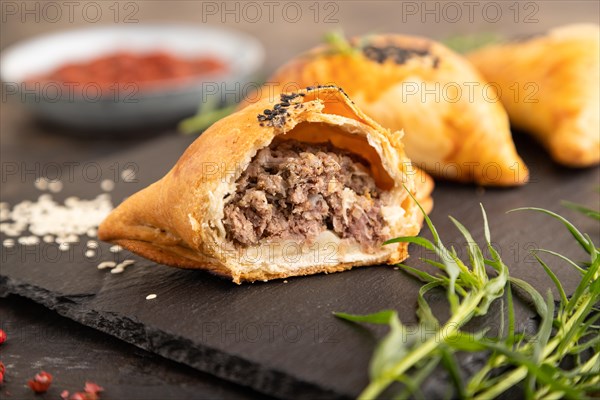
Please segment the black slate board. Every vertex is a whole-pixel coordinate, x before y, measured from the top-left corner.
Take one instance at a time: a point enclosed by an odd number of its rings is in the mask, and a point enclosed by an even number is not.
[[[68,317],[170,359],[273,396],[288,398],[354,398],[367,383],[367,365],[379,330],[373,331],[337,320],[331,315],[332,311],[367,313],[386,308],[397,308],[404,324],[413,324],[418,282],[402,272],[386,267],[372,267],[341,273],[238,286],[202,272],[172,269],[123,253],[118,257],[137,259],[138,263],[119,276],[95,269],[97,263],[83,258],[83,244],[58,259],[49,259],[50,250],[42,243],[34,252],[18,247],[9,251],[3,248],[0,287],[2,294],[14,293],[30,298]],[[517,147],[531,170],[532,183],[516,189],[483,189],[467,185],[439,183],[434,194],[436,205],[431,217],[447,243],[459,246],[465,243],[447,217],[450,213],[468,227],[477,239],[483,232],[479,203],[483,203],[489,216],[493,239],[514,275],[532,282],[539,290],[544,291],[552,285],[527,252],[534,247],[546,247],[576,258],[584,256],[560,224],[546,216],[531,213],[505,214],[508,209],[524,206],[538,206],[561,212],[598,240],[600,235],[598,223],[560,207],[560,200],[567,199],[597,208],[599,201],[600,169],[568,170],[553,164],[539,147],[526,137],[517,136]],[[112,158],[99,161],[103,171],[132,162],[138,166],[138,183],[119,182],[113,194],[114,199],[121,199],[162,176],[178,158],[190,139],[171,135]],[[3,183],[2,200],[13,203],[37,196],[32,180],[10,177]],[[101,192],[98,183],[85,182],[77,172],[57,199],[73,195],[91,199]],[[568,267],[558,264],[554,271],[564,280],[567,291],[572,290],[577,279]],[[517,310],[520,329],[528,329],[533,323],[530,312],[521,304]],[[428,382],[427,393],[436,393],[443,389],[444,375],[438,375]],[[411,248],[410,266],[418,266],[419,249]],[[442,313],[445,307],[440,295],[433,307]],[[112,257],[107,246],[102,245],[103,260]],[[472,324],[474,328],[489,325],[483,318]],[[148,293],[157,293],[157,300],[144,300]]]
[[[242,400],[269,399],[265,396],[203,373],[184,365],[163,358],[133,346],[108,335],[60,316],[27,299],[13,295],[0,299],[0,327],[6,332],[8,339],[1,347],[1,359],[6,367],[4,382],[0,387],[0,398],[24,400],[59,399],[62,391],[67,390],[72,393],[82,390],[85,382],[90,381],[100,384],[105,389],[101,396],[102,400],[170,400],[176,400],[196,398],[211,399]],[[41,370],[45,370],[53,375],[53,382],[48,392],[43,395],[36,395],[25,383]]]

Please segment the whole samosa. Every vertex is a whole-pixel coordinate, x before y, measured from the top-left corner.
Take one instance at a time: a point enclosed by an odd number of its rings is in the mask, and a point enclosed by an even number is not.
[[[587,167],[600,163],[600,29],[598,25],[582,24],[556,28],[543,35],[523,40],[489,46],[471,53],[468,57],[487,79],[499,87],[502,102],[506,108],[513,125],[531,134],[545,146],[555,161],[570,167]]]
[[[528,169],[515,150],[510,131],[508,117],[496,94],[493,85],[488,84],[468,61],[438,42],[420,37],[392,34],[363,37],[341,44],[335,42],[318,47],[289,61],[272,76],[261,90],[248,96],[247,104],[281,91],[312,85],[335,84],[343,88],[363,111],[385,127],[394,131],[401,130],[405,132],[404,144],[408,156],[417,165],[438,178],[494,186],[514,186],[528,182]]]

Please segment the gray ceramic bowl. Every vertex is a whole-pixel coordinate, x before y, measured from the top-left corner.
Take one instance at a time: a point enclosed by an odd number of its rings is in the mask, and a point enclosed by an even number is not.
[[[264,49],[257,39],[242,33],[228,30],[177,24],[143,24],[132,26],[116,27],[110,26],[73,30],[47,35],[10,46],[2,51],[0,63],[5,99],[15,99],[25,105],[38,117],[75,128],[95,130],[140,128],[174,121],[193,114],[203,102],[222,98],[229,101],[239,100],[240,93],[256,85],[252,81],[263,64],[264,58]],[[98,95],[96,87],[64,89],[60,89],[58,85],[42,84],[35,88],[25,87],[24,82],[34,76],[48,72],[68,63],[83,62],[118,52],[142,53],[164,51],[177,56],[190,58],[213,56],[223,61],[227,66],[227,71],[216,75],[165,81],[149,87],[138,87],[134,85],[124,88],[105,90]],[[214,95],[214,91],[220,91],[221,95]]]

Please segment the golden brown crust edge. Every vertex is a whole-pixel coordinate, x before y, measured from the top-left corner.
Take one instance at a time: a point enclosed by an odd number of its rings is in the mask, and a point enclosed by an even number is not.
[[[232,274],[231,270],[218,263],[212,263],[208,260],[202,261],[204,267],[198,268],[199,260],[191,259],[176,253],[174,247],[161,247],[153,245],[147,242],[134,240],[116,240],[112,242],[132,252],[157,263],[184,269],[188,269],[201,270],[223,278],[228,278],[238,285],[244,282],[264,281],[317,274],[322,273],[326,274],[330,273],[346,271],[356,267],[373,266],[369,264],[362,265],[357,263],[329,264],[317,265],[301,270],[296,274],[282,273],[265,273],[261,271],[256,271],[246,274]],[[408,252],[408,245],[403,242],[394,256],[386,265],[391,265],[399,263],[405,260],[409,257]],[[188,252],[189,249],[180,248],[183,252]],[[386,264],[378,264],[381,266]]]

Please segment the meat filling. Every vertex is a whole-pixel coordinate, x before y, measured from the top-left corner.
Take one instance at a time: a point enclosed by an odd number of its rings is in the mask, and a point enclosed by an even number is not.
[[[380,246],[390,235],[381,212],[389,196],[377,187],[364,162],[358,157],[327,144],[308,144],[290,140],[275,142],[269,147],[260,150],[237,181],[237,190],[226,199],[224,223],[228,239],[241,246],[257,245],[261,240],[276,238],[301,240],[309,243],[325,230],[331,230],[342,238],[354,238],[361,246],[363,250],[370,251]]]

